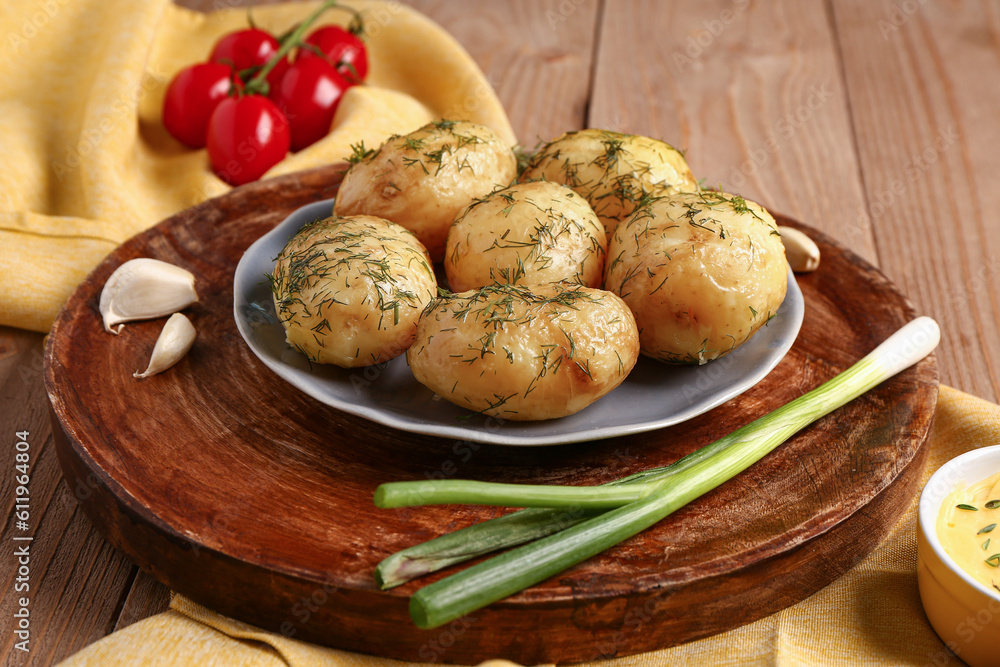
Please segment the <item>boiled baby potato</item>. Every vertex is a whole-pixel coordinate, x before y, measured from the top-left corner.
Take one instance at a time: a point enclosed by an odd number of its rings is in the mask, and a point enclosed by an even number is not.
[[[516,421],[541,420],[562,417],[578,412],[618,386],[633,368],[639,353],[638,333],[632,313],[622,300],[607,291],[558,283],[532,286],[496,285],[479,290],[441,296],[430,304],[419,320],[416,339],[406,356],[416,379],[450,402],[469,410]]]
[[[458,292],[475,289],[496,283],[531,285],[562,281],[593,287],[601,286],[606,252],[606,234],[603,226],[585,200],[568,187],[550,182],[536,181],[512,185],[471,202],[450,227],[444,265],[451,289]]]
[[[665,142],[647,137],[597,129],[586,129],[579,131],[566,133],[542,147],[531,159],[522,175],[522,179],[542,179],[567,185],[586,198],[606,228],[608,236],[612,234],[619,223],[630,215],[645,194],[658,196],[681,191],[697,191],[699,187],[681,152]]]
[[[427,248],[434,262],[443,258],[448,229],[459,212],[474,198],[484,196],[498,186],[507,185],[516,177],[516,158],[511,148],[489,128],[466,121],[443,120],[430,123],[407,135],[390,137],[379,149],[366,153],[360,152],[344,176],[335,202],[334,213],[338,215],[366,214],[381,217],[397,223],[413,232]]]
[[[609,244],[605,288],[621,296],[634,312],[639,329],[643,354],[672,364],[701,364],[724,355],[743,344],[776,313],[786,294],[788,268],[783,245],[774,219],[764,208],[739,196],[709,191],[655,199],[637,210],[632,217],[618,227]]]
[[[436,280],[426,251],[414,235],[399,225],[373,216],[333,216],[304,226],[286,245],[278,257],[270,279],[276,312],[286,331],[286,341],[312,361],[346,367],[366,366],[387,361],[401,354],[412,342],[420,312],[437,294]]]

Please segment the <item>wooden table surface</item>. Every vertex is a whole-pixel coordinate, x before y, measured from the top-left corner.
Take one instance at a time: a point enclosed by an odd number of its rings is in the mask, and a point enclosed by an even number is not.
[[[530,145],[574,128],[595,127],[658,136],[685,150],[695,175],[821,229],[881,268],[910,298],[918,311],[936,318],[944,331],[938,354],[941,382],[990,400],[1000,398],[1000,183],[1000,121],[1000,3],[953,0],[675,0],[519,0],[515,2],[406,0],[452,33],[480,64],[499,95],[523,144]],[[29,431],[33,463],[31,474],[31,654],[13,650],[16,564],[12,551],[14,490],[13,474],[0,476],[0,495],[9,519],[3,530],[0,575],[7,591],[0,609],[0,648],[8,664],[52,664],[111,632],[167,608],[169,591],[112,548],[83,515],[77,498],[88,490],[71,490],[63,480],[53,448],[42,375],[42,334],[0,327],[0,401],[8,471],[13,468],[16,432]],[[211,0],[188,0],[190,7],[218,6]]]

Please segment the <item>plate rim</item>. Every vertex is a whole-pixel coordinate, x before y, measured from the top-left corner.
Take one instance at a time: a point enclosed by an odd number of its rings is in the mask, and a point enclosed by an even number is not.
[[[784,359],[800,333],[805,313],[804,298],[793,273],[789,267],[786,295],[782,305],[792,303],[792,321],[783,316],[781,323],[787,327],[788,340],[735,385],[709,393],[710,399],[697,401],[663,418],[625,425],[606,426],[560,434],[522,434],[505,432],[502,423],[498,430],[476,429],[465,426],[414,421],[365,403],[344,401],[303,385],[299,380],[297,369],[274,359],[263,350],[253,335],[252,328],[243,311],[252,303],[241,286],[247,283],[250,276],[249,262],[258,259],[263,248],[273,242],[276,236],[286,235],[289,239],[305,222],[298,219],[316,215],[333,214],[334,197],[307,204],[293,211],[280,222],[251,243],[243,253],[235,269],[233,279],[233,317],[240,336],[257,359],[285,382],[297,390],[330,407],[397,430],[433,437],[454,438],[485,444],[525,447],[561,445],[615,438],[661,429],[692,419],[742,394],[764,379]],[[699,368],[711,368],[710,362]],[[602,400],[613,394],[612,389]]]

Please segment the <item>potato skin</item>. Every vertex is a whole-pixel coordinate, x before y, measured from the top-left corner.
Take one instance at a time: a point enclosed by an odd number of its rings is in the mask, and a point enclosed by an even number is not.
[[[634,312],[640,332],[642,354],[673,364],[701,364],[723,356],[745,342],[776,313],[786,294],[788,267],[780,235],[773,217],[759,205],[734,195],[706,191],[654,199],[618,227],[610,242],[605,288],[621,296]]]
[[[490,128],[469,122],[444,120],[431,123],[407,135],[390,137],[380,148],[353,163],[345,174],[335,201],[334,212],[338,215],[364,214],[378,216],[397,223],[413,232],[428,250],[433,261],[443,259],[448,229],[459,212],[474,198],[484,196],[498,186],[508,185],[517,175],[516,155]]]
[[[698,185],[683,155],[668,143],[647,137],[595,129],[566,133],[545,145],[534,155],[521,175],[522,179],[542,179],[567,185],[584,197],[604,224],[609,238],[621,221],[629,217],[644,194],[659,196],[682,191],[698,191]]]
[[[543,181],[534,181],[509,186],[474,201],[465,208],[450,228],[444,265],[451,289],[458,292],[476,289],[496,283],[532,285],[562,281],[598,288],[602,283],[607,241],[604,228],[586,201],[567,186]]]
[[[560,284],[529,286],[500,285],[437,298],[425,310],[418,323],[416,339],[406,355],[415,379],[452,403],[471,410],[505,419],[526,421],[556,418],[576,413],[617,387],[633,368],[639,353],[638,333],[630,310],[619,298],[603,290]]]
[[[288,242],[278,257],[270,279],[276,311],[286,331],[286,341],[314,362],[334,364],[343,367],[366,366],[387,361],[403,353],[412,342],[420,314],[437,293],[436,279],[426,251],[414,235],[400,226],[377,217],[360,215],[347,217],[335,216],[306,225]]]

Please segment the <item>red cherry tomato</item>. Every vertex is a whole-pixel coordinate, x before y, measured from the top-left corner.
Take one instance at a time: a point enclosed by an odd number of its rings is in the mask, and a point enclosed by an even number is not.
[[[179,141],[191,147],[200,148],[206,146],[206,133],[209,120],[216,107],[226,98],[231,85],[232,68],[218,63],[202,63],[182,69],[169,84],[165,95],[163,111],[163,122],[168,132]]]
[[[290,144],[292,150],[297,151],[309,146],[328,134],[337,108],[343,93],[350,85],[327,62],[319,58],[296,59],[289,68],[278,87],[272,90],[270,96],[288,120],[291,129]]]
[[[226,34],[217,41],[208,60],[212,62],[231,64],[238,72],[253,67],[263,66],[276,54],[280,47],[278,40],[266,31],[254,28],[249,28]],[[289,64],[288,58],[283,58],[266,77],[270,87],[277,85]]]
[[[220,178],[233,185],[239,185],[259,179],[265,172],[284,158],[289,148],[289,134],[287,121],[270,99],[255,95],[245,95],[238,97],[230,97],[220,103],[213,114],[209,123],[207,142],[208,153],[213,170]]]
[[[368,72],[368,63],[366,47],[359,37],[338,26],[325,26],[314,31],[306,38],[305,42],[316,47],[325,54],[327,62],[336,68],[347,81],[353,84],[363,82]],[[318,58],[317,54],[308,49],[300,49],[298,59]]]

